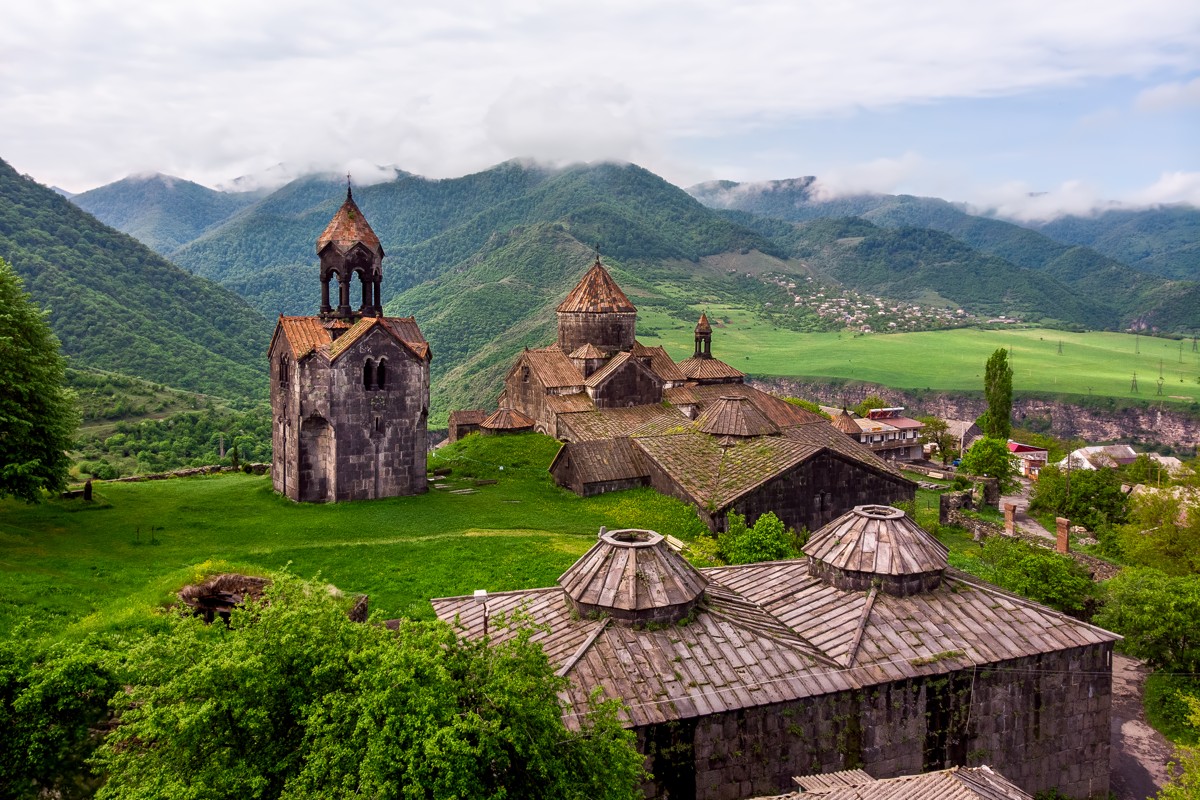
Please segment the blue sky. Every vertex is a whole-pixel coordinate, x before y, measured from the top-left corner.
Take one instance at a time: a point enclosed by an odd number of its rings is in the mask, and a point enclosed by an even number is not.
[[[79,191],[134,173],[159,171],[213,185],[271,169],[270,180],[314,169],[351,169],[360,181],[371,181],[374,165],[392,165],[433,177],[461,175],[518,156],[553,162],[606,159],[634,161],[681,185],[718,178],[749,181],[817,174],[824,192],[881,191],[937,195],[1029,218],[1124,203],[1200,202],[1200,6],[1191,0],[1112,2],[1013,0],[976,5],[955,0],[820,2],[808,0],[594,0],[446,0],[438,4],[365,0],[334,7],[310,0],[208,0],[203,3],[147,3],[128,0],[47,0],[34,4],[0,0],[5,5],[0,40],[0,157],[45,183]]]

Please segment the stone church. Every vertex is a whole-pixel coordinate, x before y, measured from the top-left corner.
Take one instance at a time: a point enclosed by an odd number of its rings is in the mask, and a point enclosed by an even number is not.
[[[280,316],[269,350],[273,435],[272,477],[275,490],[294,500],[304,502],[335,502],[416,494],[426,491],[427,418],[429,406],[431,350],[414,319],[383,316],[381,297],[383,246],[352,198],[349,186],[345,201],[316,242],[320,265],[321,301],[317,316]],[[352,307],[352,285],[356,277],[361,288],[361,305]],[[331,299],[331,282],[335,281],[336,297]]]

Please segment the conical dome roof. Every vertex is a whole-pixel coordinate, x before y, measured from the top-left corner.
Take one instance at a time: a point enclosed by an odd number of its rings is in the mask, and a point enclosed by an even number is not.
[[[623,621],[634,623],[654,623],[675,622],[686,616],[701,599],[708,581],[680,555],[669,548],[661,535],[653,531],[637,529],[606,531],[602,529],[597,543],[559,578],[559,583],[581,615],[606,614]]]
[[[696,326],[695,331],[696,334],[710,334],[713,332],[705,311],[703,312]]]
[[[536,423],[529,417],[518,410],[509,408],[499,408],[480,423],[481,428],[492,430],[509,430],[514,431],[532,429]]]
[[[697,426],[702,432],[718,436],[752,437],[779,433],[778,427],[745,396],[722,396],[719,400],[703,412],[697,420]]]
[[[841,589],[864,590],[877,583],[888,594],[903,596],[936,588],[947,565],[948,549],[898,509],[889,506],[859,505],[814,533],[803,549],[809,560],[810,573]]]
[[[347,186],[347,198],[316,242],[318,253],[331,243],[344,252],[356,243],[361,243],[381,256],[383,255],[380,241],[353,200],[351,189]]]
[[[861,430],[847,410],[843,409],[841,413],[834,417],[831,422],[832,426],[836,429],[846,434],[856,436],[860,434]]]
[[[636,309],[598,259],[556,310],[561,313],[636,313]]]

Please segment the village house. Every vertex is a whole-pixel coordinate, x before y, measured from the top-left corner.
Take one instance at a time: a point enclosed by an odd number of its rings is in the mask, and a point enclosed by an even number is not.
[[[794,777],[859,768],[878,778],[985,763],[1030,794],[1056,787],[1070,798],[1103,797],[1108,791],[1112,646],[1118,636],[1014,595],[947,567],[947,548],[895,508],[871,505],[850,510],[811,536],[802,559],[697,570],[652,530],[602,531],[593,546],[552,587],[432,600],[435,613],[465,635],[502,643],[518,631],[496,623],[521,612],[558,674],[566,677],[564,722],[576,727],[588,713],[594,690],[623,702],[624,723],[633,730],[653,778],[647,797],[742,798],[788,791]]]
[[[965,453],[972,446],[975,441],[984,436],[983,432],[976,422],[967,420],[944,419],[947,425],[947,432],[955,439],[959,453]]]
[[[280,316],[268,351],[273,425],[272,481],[276,491],[298,502],[332,502],[416,494],[426,491],[427,423],[431,351],[414,318],[384,317],[380,295],[384,252],[379,240],[355,203],[348,186],[346,199],[316,242],[320,265],[321,300],[317,316]],[[355,310],[351,304],[351,285],[356,276],[361,284],[361,305]],[[330,297],[330,282],[336,280],[336,307]]]
[[[1046,449],[1009,440],[1007,446],[1014,460],[1017,464],[1020,476],[1036,480],[1040,469],[1048,463],[1048,453]]]
[[[662,347],[648,347],[635,340],[636,309],[598,259],[558,307],[558,336],[555,346],[522,351],[507,374],[498,405],[532,419],[534,429],[565,442],[549,469],[557,482],[583,496],[646,485],[695,505],[702,519],[714,531],[723,529],[729,512],[741,513],[750,522],[770,510],[791,528],[813,530],[857,504],[911,501],[916,486],[880,456],[835,431],[824,418],[747,384],[743,373],[712,355],[713,328],[705,313],[694,328],[694,354],[677,364]]]
[[[1121,444],[1089,446],[1074,450],[1057,464],[1061,467],[1074,469],[1093,470],[1129,465],[1137,459],[1137,454],[1129,445]]]
[[[860,417],[844,409],[833,418],[833,427],[846,434],[886,460],[903,462],[921,460],[924,456],[921,434],[925,424],[903,415],[904,408],[882,408],[869,410],[867,417]]]

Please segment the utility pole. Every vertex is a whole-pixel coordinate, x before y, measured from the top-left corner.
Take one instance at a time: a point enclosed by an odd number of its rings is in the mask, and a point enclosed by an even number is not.
[[[1135,371],[1132,376],[1130,391],[1132,393],[1138,393],[1138,387],[1136,373]]]

